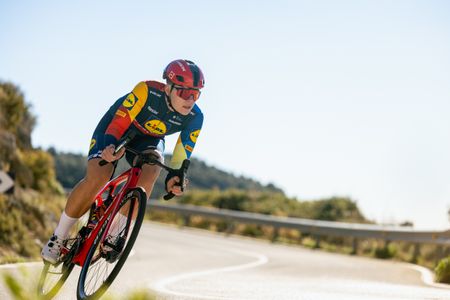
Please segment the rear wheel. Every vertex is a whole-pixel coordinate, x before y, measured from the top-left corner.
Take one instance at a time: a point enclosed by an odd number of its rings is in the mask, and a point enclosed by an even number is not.
[[[120,205],[121,209],[108,220],[104,222],[97,236],[88,253],[80,274],[77,289],[77,295],[78,299],[97,299],[102,296],[118,274],[129,254],[133,246],[139,232],[145,214],[146,204],[146,194],[140,187],[127,192]],[[104,235],[108,223],[111,223],[108,232]],[[100,238],[105,236],[104,241]]]

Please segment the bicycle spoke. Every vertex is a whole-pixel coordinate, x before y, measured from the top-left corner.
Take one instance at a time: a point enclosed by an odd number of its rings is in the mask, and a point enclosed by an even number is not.
[[[104,232],[105,229],[101,229],[98,234],[104,236],[104,240],[95,242],[92,246],[81,272],[78,287],[78,292],[79,298],[83,299],[91,296],[96,298],[102,295],[117,275],[130,251],[133,244],[136,238],[145,213],[145,193],[137,192],[139,196],[132,196],[123,201],[119,210],[110,220],[108,224],[103,225],[109,227],[108,232]],[[139,223],[133,220],[139,217]]]

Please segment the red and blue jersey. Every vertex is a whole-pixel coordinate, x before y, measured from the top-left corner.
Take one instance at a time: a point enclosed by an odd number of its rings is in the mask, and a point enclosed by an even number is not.
[[[131,130],[141,137],[147,137],[150,139],[164,139],[164,136],[180,132],[180,134],[174,150],[172,160],[170,165],[174,168],[179,168],[183,160],[190,157],[193,151],[203,123],[203,115],[199,107],[195,103],[191,112],[185,116],[173,111],[169,109],[164,90],[165,84],[154,81],[144,81],[137,84],[131,92],[120,98],[111,106],[104,118],[108,123],[104,132],[103,141],[96,141],[94,138],[91,144],[91,150],[97,142],[102,142],[103,148],[110,144],[117,145],[122,137]]]

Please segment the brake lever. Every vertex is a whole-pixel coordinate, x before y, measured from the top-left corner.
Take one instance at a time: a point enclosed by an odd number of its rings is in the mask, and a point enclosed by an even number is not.
[[[175,185],[181,187],[181,191],[185,192],[184,191],[186,187],[186,180],[185,180],[188,168],[189,168],[190,160],[186,159],[183,162],[181,167],[179,168],[181,169],[176,170],[179,176],[180,180],[181,181],[175,184]],[[162,197],[164,198],[162,199],[166,200],[166,201],[171,199],[176,196],[174,193],[170,192]]]
[[[123,141],[123,142],[118,145],[115,150],[113,154],[115,155],[123,148],[133,139],[135,135],[131,134],[130,133]],[[104,166],[111,162],[109,162],[103,159],[99,162],[100,167],[101,166]]]

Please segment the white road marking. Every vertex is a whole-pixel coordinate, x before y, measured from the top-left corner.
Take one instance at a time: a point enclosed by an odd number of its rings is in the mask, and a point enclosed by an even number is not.
[[[449,288],[449,285],[447,284],[436,283],[434,280],[434,274],[428,269],[424,267],[418,265],[410,264],[409,267],[421,273],[421,278],[424,283],[428,285],[433,287],[444,288]]]
[[[217,297],[212,297],[194,294],[184,293],[174,291],[168,288],[167,286],[176,282],[187,279],[191,279],[197,277],[214,274],[226,272],[240,271],[246,269],[257,267],[265,264],[268,262],[268,258],[264,255],[252,252],[243,251],[239,250],[227,249],[227,251],[235,253],[241,255],[253,257],[257,259],[257,260],[249,263],[238,265],[208,270],[186,273],[163,279],[159,281],[154,284],[150,284],[150,288],[160,293],[165,294],[176,296],[191,297],[197,299],[217,299]]]

